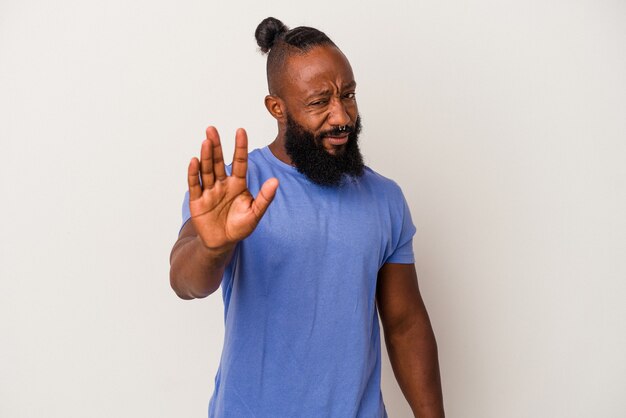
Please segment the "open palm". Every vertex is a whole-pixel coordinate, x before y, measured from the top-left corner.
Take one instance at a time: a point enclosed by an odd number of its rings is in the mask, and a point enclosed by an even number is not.
[[[194,157],[190,162],[188,170],[189,202],[191,219],[199,237],[207,248],[215,250],[227,250],[252,233],[274,197],[278,186],[278,180],[274,178],[266,180],[255,199],[247,188],[246,178],[248,157],[247,133],[242,129],[237,129],[231,176],[226,174],[220,139],[217,131],[213,126],[206,129],[206,140],[202,143],[200,160]]]

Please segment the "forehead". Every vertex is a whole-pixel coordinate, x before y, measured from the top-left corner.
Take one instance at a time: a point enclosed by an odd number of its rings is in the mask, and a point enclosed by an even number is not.
[[[325,90],[329,89],[333,90],[345,88],[347,86],[352,86],[355,82],[352,70],[348,60],[340,50],[333,46],[318,46],[303,54],[293,54],[285,61],[284,86],[291,94],[299,94],[312,92],[318,90]]]

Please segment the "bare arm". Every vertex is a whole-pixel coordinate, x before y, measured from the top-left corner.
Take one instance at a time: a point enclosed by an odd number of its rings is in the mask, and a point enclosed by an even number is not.
[[[185,299],[204,298],[219,288],[224,270],[232,255],[232,251],[214,252],[204,246],[190,220],[183,226],[178,239],[172,249],[170,257],[170,284],[179,297]]]
[[[393,370],[400,387],[411,407],[416,418],[444,418],[444,411],[436,341],[425,306],[420,295],[414,264],[385,264],[379,272],[377,292],[377,302],[384,331],[387,348]]]
[[[177,295],[184,299],[207,297],[219,287],[224,270],[231,257],[237,243],[252,233],[275,195],[278,184],[277,178],[266,180],[255,200],[247,189],[246,179],[248,155],[246,133],[242,128],[237,131],[231,176],[226,175],[219,135],[213,126],[206,129],[207,138],[202,144],[200,161],[194,157],[190,162],[188,170],[189,204],[191,219],[182,229],[178,239],[172,250],[170,258],[170,283]]]

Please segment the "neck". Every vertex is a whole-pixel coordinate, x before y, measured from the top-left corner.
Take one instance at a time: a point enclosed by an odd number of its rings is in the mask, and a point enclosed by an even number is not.
[[[294,166],[294,165],[290,157],[287,153],[285,149],[284,142],[284,135],[279,134],[277,137],[268,147],[274,156],[284,163]]]

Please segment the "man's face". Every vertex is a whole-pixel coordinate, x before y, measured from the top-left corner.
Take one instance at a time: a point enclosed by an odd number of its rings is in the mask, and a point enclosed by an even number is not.
[[[286,108],[285,150],[298,169],[318,184],[337,185],[343,173],[355,176],[362,174],[363,164],[357,141],[360,125],[355,94],[356,84],[349,62],[343,54],[334,46],[319,46],[302,55],[293,55],[287,59],[281,91]]]

